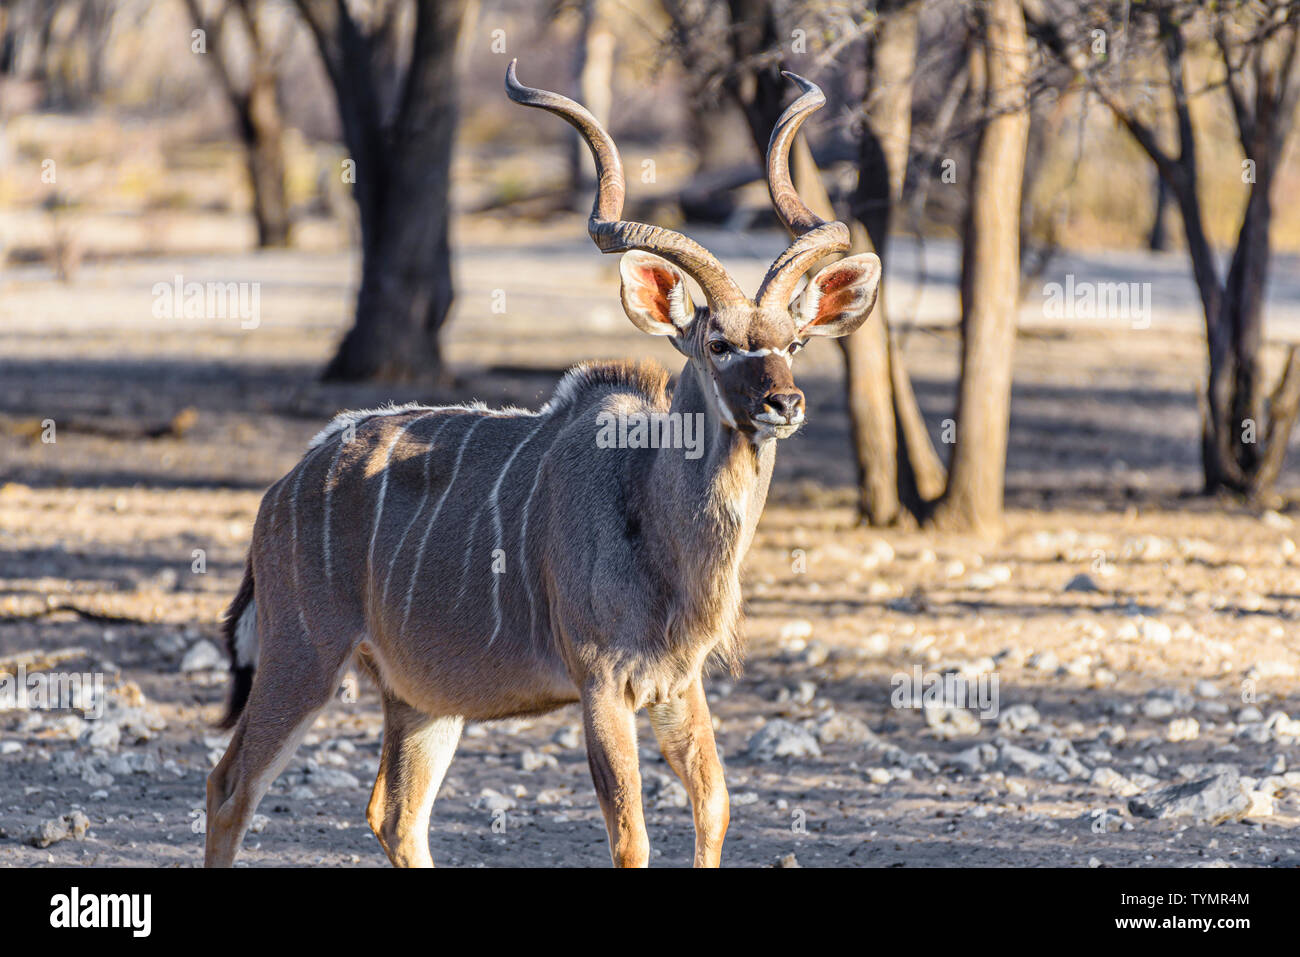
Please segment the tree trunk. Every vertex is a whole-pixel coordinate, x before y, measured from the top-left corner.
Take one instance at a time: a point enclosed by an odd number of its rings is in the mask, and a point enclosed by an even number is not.
[[[959,424],[949,472],[948,486],[931,519],[938,528],[991,533],[1000,527],[1010,408],[1011,376],[1019,282],[1019,231],[1022,181],[1029,126],[1025,97],[1028,58],[1025,22],[1018,0],[990,0],[987,8],[983,54],[988,121],[980,136],[971,182],[962,271],[962,355],[956,419]]]
[[[466,7],[464,0],[419,0],[414,45],[395,124],[388,131],[366,104],[376,102],[369,74],[369,46],[352,21],[343,18],[329,47],[337,55],[331,75],[339,100],[347,144],[356,163],[356,194],[360,215],[363,252],[362,277],[354,323],[323,374],[330,380],[428,381],[442,373],[439,334],[453,301],[449,230],[451,157],[456,123],[455,71],[458,40]]]
[[[604,26],[599,8],[599,0],[582,0],[580,7],[580,29],[575,42],[574,79],[578,99],[604,126],[608,126],[612,100],[615,42],[613,34]],[[590,205],[590,196],[595,187],[595,165],[583,138],[574,130],[569,137],[569,171],[571,206],[576,210]]]
[[[1273,217],[1273,188],[1277,167],[1286,150],[1300,84],[1295,68],[1298,30],[1293,26],[1267,40],[1253,55],[1250,65],[1255,93],[1252,107],[1238,83],[1229,83],[1242,146],[1253,172],[1250,193],[1227,275],[1212,312],[1206,302],[1209,372],[1203,412],[1203,458],[1206,492],[1230,491],[1261,504],[1273,504],[1275,488],[1300,403],[1300,360],[1293,346],[1278,385],[1269,396],[1263,371],[1263,310],[1271,259],[1270,231]],[[1219,39],[1226,60],[1229,54]]]
[[[1204,427],[1203,457],[1207,492],[1230,491],[1266,505],[1271,502],[1296,416],[1300,376],[1296,349],[1291,349],[1282,378],[1270,397],[1263,372],[1263,305],[1271,258],[1269,235],[1272,218],[1273,157],[1261,143],[1256,174],[1219,305],[1218,334],[1210,339],[1208,394],[1217,401],[1203,403]]]
[[[255,71],[250,89],[240,116],[241,135],[245,145],[247,165],[252,188],[254,217],[257,225],[258,246],[263,248],[288,246],[290,236],[290,214],[286,191],[286,169],[283,145],[283,128],[274,75],[259,69]]]
[[[1157,252],[1164,252],[1168,247],[1166,220],[1169,203],[1169,190],[1164,178],[1156,175],[1156,187],[1155,210],[1151,228],[1148,235],[1147,245],[1149,250]]]
[[[212,66],[235,113],[238,133],[245,150],[245,164],[248,171],[259,247],[281,247],[289,244],[291,221],[286,192],[282,121],[276,76],[261,34],[257,4],[244,0],[228,3],[217,10],[215,20],[206,18],[198,0],[186,0],[192,23],[206,33],[209,53],[204,57]],[[226,34],[229,14],[238,14],[250,51],[247,83],[241,83],[226,56]]]
[[[887,283],[883,282],[874,312],[853,335],[837,340],[845,358],[851,435],[859,482],[859,519],[875,527],[897,524],[907,512],[918,518],[924,515],[928,502],[922,489],[937,497],[944,485],[944,471],[931,442],[909,380],[893,341],[888,321]],[[858,179],[849,201],[854,253],[873,251],[888,263],[888,239],[893,211],[902,200],[909,157],[913,77],[919,4],[905,3],[886,13],[868,47],[869,85],[876,99],[860,140]]]
[[[1255,175],[1228,275],[1221,283],[1215,257],[1204,230],[1198,184],[1197,139],[1188,91],[1186,38],[1175,6],[1159,4],[1153,8],[1168,76],[1177,136],[1177,153],[1161,148],[1156,129],[1137,116],[1105,82],[1090,81],[1094,90],[1152,160],[1164,186],[1178,207],[1206,326],[1208,369],[1202,401],[1202,458],[1205,494],[1228,491],[1258,500],[1271,497],[1300,406],[1300,350],[1291,348],[1281,380],[1268,397],[1262,381],[1263,303],[1270,258],[1271,189],[1275,168],[1285,154],[1300,96],[1300,29],[1292,16],[1282,16],[1266,31],[1251,33],[1261,23],[1251,17],[1282,12],[1281,8],[1230,5],[1209,20],[1225,73],[1223,87],[1230,102],[1242,149]],[[1057,27],[1045,5],[1028,0],[1037,34],[1081,77],[1089,74],[1089,57],[1082,42],[1070,42]],[[1246,38],[1231,26],[1246,26]]]

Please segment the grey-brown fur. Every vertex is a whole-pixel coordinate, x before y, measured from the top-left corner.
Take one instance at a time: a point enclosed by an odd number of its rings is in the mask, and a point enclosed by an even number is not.
[[[598,413],[670,412],[666,370],[651,364],[609,363],[583,366],[570,373],[542,413],[414,409],[360,419],[349,443],[339,429],[269,490],[255,525],[251,578],[296,581],[280,608],[260,589],[259,607],[293,627],[300,612],[309,634],[324,629],[367,641],[387,686],[422,710],[482,720],[543,711],[578,699],[572,675],[597,653],[586,633],[628,642],[628,697],[644,704],[687,676],[705,651],[735,665],[739,656],[736,573],[739,525],[734,515],[714,501],[747,481],[759,514],[771,466],[737,433],[712,431],[699,465],[690,470],[681,449],[597,449]],[[698,413],[687,388],[677,412]],[[682,562],[694,571],[688,586],[678,575]],[[681,510],[666,507],[665,495],[679,499]],[[484,692],[485,675],[492,675],[492,693]]]
[[[873,255],[850,257],[822,269],[795,302],[745,299],[709,253],[668,231],[601,219],[592,229],[599,242],[630,249],[620,262],[623,305],[631,321],[649,334],[667,336],[686,361],[670,396],[662,368],[626,363],[589,364],[569,372],[541,411],[406,407],[342,415],[314,440],[302,462],[266,492],[256,521],[245,584],[229,611],[227,628],[237,676],[257,667],[241,714],[238,687],[231,698],[235,729],[227,752],[209,778],[207,864],[230,865],[259,800],[354,660],[379,682],[385,717],[383,752],[367,815],[394,864],[431,865],[427,840],[430,809],[465,722],[532,714],[580,701],[592,775],[616,865],[644,865],[650,856],[641,808],[635,712],[645,707],[665,758],[687,787],[695,817],[697,865],[717,866],[730,812],[701,677],[711,656],[738,668],[742,650],[740,568],[766,500],[778,440],[794,433],[804,420],[804,398],[791,373],[794,355],[808,337],[846,335],[864,321],[875,299],[880,263]],[[699,455],[682,447],[611,447],[599,440],[603,421],[666,414],[701,424]],[[602,183],[593,219],[621,210],[621,169],[612,142],[587,113],[577,124],[593,144]],[[839,232],[808,221],[788,183],[772,192],[786,222],[808,223],[810,231],[773,267],[776,274],[815,260],[819,228],[834,248]],[[511,96],[574,120],[576,103],[519,86],[511,71]],[[682,270],[653,252],[671,248],[706,287],[708,306],[693,307]],[[782,150],[820,92],[811,87],[780,123]],[[782,157],[769,174],[788,180]]]

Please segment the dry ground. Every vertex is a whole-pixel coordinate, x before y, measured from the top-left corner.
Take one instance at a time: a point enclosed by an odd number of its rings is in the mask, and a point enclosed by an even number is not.
[[[1300,715],[1296,528],[1291,510],[1259,514],[1183,494],[1196,486],[1195,378],[1202,356],[1196,337],[1164,331],[1109,333],[1036,329],[1018,342],[1005,534],[995,542],[854,527],[837,350],[822,343],[800,359],[811,424],[781,449],[775,486],[745,573],[750,657],[742,679],[717,676],[708,683],[734,801],[726,863],[765,867],[793,853],[801,865],[1295,865],[1300,859],[1300,784],[1296,726],[1274,714]],[[548,232],[503,237],[469,230],[464,236],[459,307],[448,347],[458,380],[432,392],[322,386],[313,377],[346,320],[355,262],[341,253],[289,253],[88,264],[69,285],[50,283],[39,267],[11,271],[0,287],[0,658],[31,650],[82,649],[58,668],[106,672],[124,734],[115,742],[67,713],[0,712],[0,864],[192,865],[200,862],[204,777],[224,743],[208,726],[225,691],[220,670],[180,670],[198,642],[216,640],[218,615],[236,588],[260,491],[293,464],[309,438],[336,409],[414,398],[537,403],[572,360],[635,353],[674,362],[668,347],[637,337],[619,312],[612,261]],[[604,865],[609,859],[573,709],[537,719],[469,729],[435,809],[430,843],[444,865]],[[266,799],[240,861],[255,865],[384,864],[363,812],[381,730],[377,697],[365,684],[331,708]],[[950,739],[918,710],[891,706],[891,676],[917,666],[997,675],[1003,716]],[[1275,796],[1241,820],[1209,827],[1132,817],[1127,794],[1195,779],[1226,763]],[[188,278],[261,281],[261,326],[247,332],[230,320],[155,320],[149,289],[179,272]],[[648,822],[656,864],[690,861],[690,814],[654,750],[643,744]],[[912,330],[904,348],[935,436],[950,410],[957,340],[946,330]],[[777,717],[816,729],[822,753],[762,761],[746,752],[751,735]],[[23,840],[33,826],[77,809],[90,819],[89,835],[37,849]],[[1063,759],[1068,774],[1039,769],[1014,747]],[[975,764],[954,757],[981,743],[994,746]],[[1099,830],[1087,815],[1104,807],[1119,815]],[[57,443],[40,441],[42,420],[56,420]],[[496,289],[505,290],[506,313],[489,310]],[[1081,574],[1096,590],[1065,590]]]

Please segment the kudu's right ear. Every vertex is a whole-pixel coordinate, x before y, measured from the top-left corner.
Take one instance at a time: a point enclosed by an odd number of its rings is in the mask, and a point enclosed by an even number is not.
[[[661,257],[639,250],[626,252],[620,261],[622,303],[629,318],[638,328],[649,334],[679,337],[685,333],[694,317],[695,309],[686,285],[684,273],[674,265]]]

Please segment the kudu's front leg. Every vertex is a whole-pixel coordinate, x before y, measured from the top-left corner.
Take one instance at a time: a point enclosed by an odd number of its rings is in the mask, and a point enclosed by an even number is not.
[[[583,693],[584,726],[590,767],[598,799],[605,818],[613,863],[617,867],[646,867],[649,859],[649,844],[643,817],[635,719],[635,714],[619,690],[607,682],[588,683]]]
[[[695,842],[694,867],[719,867],[722,844],[729,821],[729,800],[721,764],[718,758],[711,720],[701,681],[698,677],[678,699],[648,707],[650,719],[664,756],[687,790],[692,805],[696,838]]]

